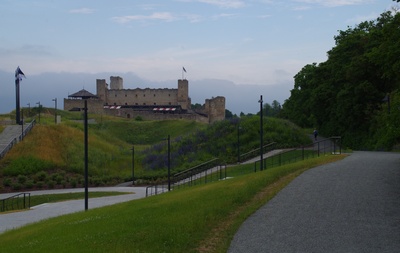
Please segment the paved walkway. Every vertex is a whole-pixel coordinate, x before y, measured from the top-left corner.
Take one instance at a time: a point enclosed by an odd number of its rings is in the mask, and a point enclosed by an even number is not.
[[[400,154],[385,152],[355,152],[348,157],[340,161],[315,168],[307,171],[295,179],[264,206],[245,221],[242,225],[232,241],[228,253],[307,252],[372,252],[400,252]]]
[[[20,125],[8,125],[0,134],[0,152],[2,152],[14,139],[19,137],[21,135],[22,131],[22,126]]]
[[[30,223],[36,222],[53,217],[85,210],[85,203],[84,199],[78,200],[66,201],[55,203],[48,203],[33,207],[29,210],[18,212],[0,214],[0,233],[10,229],[21,227]],[[88,208],[91,209],[128,201],[146,197],[146,187],[100,187],[98,188],[89,188],[89,192],[98,191],[110,191],[129,192],[130,194],[97,198],[89,198],[88,204]],[[48,190],[38,191],[32,191],[31,196],[37,195],[62,193],[77,192],[84,192],[84,188],[77,189]],[[0,194],[0,199],[6,198],[17,193],[11,193],[9,194]]]

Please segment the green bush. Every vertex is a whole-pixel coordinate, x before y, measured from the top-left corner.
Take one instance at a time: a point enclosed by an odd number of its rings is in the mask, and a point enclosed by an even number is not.
[[[5,168],[3,172],[4,176],[9,176],[28,175],[32,175],[42,170],[46,170],[52,168],[53,164],[50,162],[44,161],[34,157],[30,156],[28,157],[20,157],[11,161],[11,163]]]
[[[49,180],[47,183],[48,188],[53,189],[55,186],[56,182],[52,180]]]
[[[13,184],[12,185],[12,189],[16,191],[20,190],[22,187],[23,186],[19,183],[17,182]]]
[[[3,186],[8,187],[10,187],[12,183],[12,182],[11,178],[4,178],[3,181]]]
[[[33,180],[27,180],[25,183],[25,187],[28,189],[32,189],[34,186],[35,185]]]
[[[48,175],[47,174],[47,173],[43,171],[39,171],[39,172],[35,174],[35,179],[38,181],[44,181],[46,180]]]
[[[27,180],[27,177],[24,175],[18,175],[17,180],[20,184],[24,184]]]

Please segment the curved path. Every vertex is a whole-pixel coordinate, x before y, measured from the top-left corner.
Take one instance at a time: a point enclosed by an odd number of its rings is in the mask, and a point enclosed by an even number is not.
[[[307,171],[295,179],[264,206],[246,220],[242,225],[232,241],[228,253],[278,252],[400,252],[400,154],[384,152],[355,152],[348,157],[340,161],[315,168]]]
[[[21,227],[27,224],[66,214],[77,212],[85,210],[84,198],[80,200],[75,200],[44,204],[37,206],[31,207],[31,209],[25,211],[0,214],[0,234],[11,229]],[[91,209],[128,201],[143,198],[146,196],[146,187],[99,187],[97,188],[89,188],[89,192],[98,191],[112,191],[127,192],[130,194],[97,198],[89,198],[88,203],[88,209]],[[54,190],[32,191],[31,196],[36,195],[51,194],[77,192],[84,192],[83,187],[78,189],[66,189]],[[17,193],[13,193],[11,194],[0,194],[0,199],[6,198]]]

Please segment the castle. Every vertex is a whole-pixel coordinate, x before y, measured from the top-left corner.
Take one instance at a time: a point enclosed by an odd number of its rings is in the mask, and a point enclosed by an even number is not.
[[[201,108],[191,109],[191,100],[189,96],[189,82],[185,79],[178,80],[178,85],[177,89],[161,88],[156,89],[152,88],[146,88],[124,89],[123,84],[123,78],[116,76],[110,76],[110,86],[107,84],[105,79],[96,79],[96,85],[97,95],[92,94],[84,89],[71,95],[64,99],[64,110],[73,111],[78,111],[82,110],[83,106],[82,100],[88,100],[88,113],[104,114],[134,119],[138,117],[148,120],[181,119],[186,119],[206,123],[211,123],[225,119],[225,98],[221,96],[214,97],[210,99],[206,99],[204,104]]]

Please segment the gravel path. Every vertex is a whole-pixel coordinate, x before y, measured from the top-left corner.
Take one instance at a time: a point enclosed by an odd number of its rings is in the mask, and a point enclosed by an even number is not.
[[[384,252],[400,252],[400,154],[384,152],[355,152],[342,161],[318,167],[307,171],[295,179],[264,206],[245,221],[242,225],[232,241],[228,253],[277,252]]]

